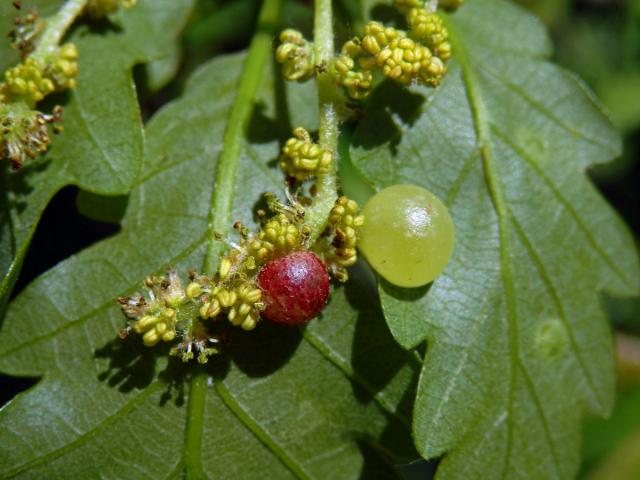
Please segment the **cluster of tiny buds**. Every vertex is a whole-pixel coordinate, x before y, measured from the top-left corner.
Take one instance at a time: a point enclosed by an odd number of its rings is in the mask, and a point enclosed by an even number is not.
[[[246,244],[250,257],[254,259],[253,264],[262,265],[271,259],[297,249],[303,245],[305,236],[299,223],[293,220],[283,213],[280,213],[265,223],[263,227],[259,230],[258,234],[253,236]],[[252,267],[250,263],[247,267]]]
[[[14,170],[19,169],[27,158],[34,159],[38,153],[46,152],[50,140],[48,125],[61,122],[62,107],[56,106],[50,116],[31,109],[25,105],[20,103],[7,105],[0,102],[0,159],[7,158],[11,163]],[[53,133],[59,133],[63,128],[56,124],[53,128]]]
[[[74,44],[68,43],[61,46],[38,50],[34,43],[37,37],[46,26],[46,22],[39,18],[36,10],[31,10],[15,20],[15,26],[10,35],[13,47],[19,49],[22,57],[22,62],[4,72],[3,80],[0,84],[0,160],[8,159],[14,169],[20,168],[28,158],[33,159],[39,154],[46,152],[50,143],[49,126],[53,124],[53,133],[58,133],[63,130],[60,125],[62,110],[61,106],[56,106],[50,114],[45,114],[35,109],[36,104],[52,93],[75,87],[78,68],[77,61],[78,53]],[[13,2],[17,9],[21,8],[20,2]]]
[[[369,93],[372,83],[372,75],[366,73],[378,69],[386,76],[403,85],[419,82],[432,86],[438,86],[447,70],[445,62],[450,58],[451,48],[447,40],[448,35],[442,21],[437,13],[415,8],[409,11],[407,18],[410,29],[408,33],[392,27],[386,27],[378,22],[369,22],[365,27],[365,34],[361,39],[356,37],[343,45],[342,54],[336,61],[335,70],[336,81],[347,90],[348,95],[356,99],[363,98]],[[356,59],[361,70],[355,70]]]
[[[265,210],[259,210],[258,215],[261,227],[257,233],[251,231],[239,222],[234,223],[234,229],[241,235],[241,242],[221,259],[218,274],[219,278],[224,282],[237,276],[244,277],[255,275],[258,268],[274,258],[285,255],[290,252],[305,249],[310,233],[309,228],[303,224],[305,211],[301,204],[294,198],[289,198],[290,204],[286,205],[279,202],[272,193],[266,193],[265,197],[270,211],[274,212],[274,216],[267,220]]]
[[[129,327],[121,332],[120,336],[125,337],[131,329],[142,336],[144,345],[149,346],[155,345],[161,340],[168,342],[177,338],[176,325],[178,321],[178,314],[190,299],[182,287],[180,279],[175,271],[171,270],[162,277],[149,276],[144,281],[144,286],[147,292],[146,298],[138,293],[130,296],[117,298],[123,312],[128,319]]]
[[[345,196],[341,196],[336,201],[329,215],[328,227],[323,234],[325,241],[324,247],[321,252],[328,269],[334,278],[341,282],[348,280],[348,274],[346,268],[353,265],[357,260],[357,253],[356,246],[358,238],[358,229],[364,225],[364,216],[360,214],[358,204]]]
[[[14,169],[19,168],[27,158],[33,158],[39,153],[45,153],[49,140],[47,125],[60,120],[61,108],[57,107],[50,116],[35,110],[35,106],[49,94],[75,88],[78,69],[78,50],[72,42],[61,46],[53,45],[41,45],[37,43],[38,37],[47,27],[47,22],[39,17],[36,9],[31,9],[26,14],[16,18],[14,28],[9,34],[12,47],[20,51],[22,59],[21,63],[5,71],[0,86],[0,159],[9,159]],[[137,0],[88,0],[84,10],[90,17],[101,17],[113,13],[120,7],[127,8],[135,4]],[[19,10],[23,7],[20,1],[14,1],[13,5]],[[57,133],[62,129],[54,126],[53,133]]]
[[[437,13],[428,11],[423,8],[413,8],[408,12],[407,21],[411,32],[414,37],[425,45],[439,58],[446,62],[451,56],[451,46],[448,40],[448,33],[445,27],[442,19]]]
[[[211,332],[211,327],[224,318],[232,325],[249,331],[256,327],[265,308],[262,291],[256,282],[261,267],[271,260],[283,257],[292,252],[312,250],[325,262],[328,271],[338,280],[343,282],[348,279],[346,268],[354,264],[357,258],[356,249],[358,230],[364,223],[364,217],[358,214],[358,204],[344,196],[337,200],[329,215],[326,229],[316,244],[309,246],[310,230],[304,223],[305,211],[301,203],[289,194],[287,204],[280,203],[273,194],[267,194],[267,205],[274,215],[267,220],[265,211],[258,211],[261,226],[256,234],[237,221],[233,226],[242,238],[239,244],[232,244],[231,250],[221,257],[217,273],[212,277],[190,271],[188,284],[184,289],[176,271],[170,270],[162,277],[148,277],[144,282],[146,295],[136,294],[118,299],[129,325],[119,335],[124,338],[132,331],[142,336],[145,346],[153,346],[160,342],[179,342],[170,352],[186,361],[196,358],[201,363],[207,362],[210,356],[219,352],[220,336]]]
[[[435,87],[439,85],[447,70],[446,63],[451,56],[451,46],[448,40],[448,33],[440,16],[435,10],[438,2],[430,1],[426,6],[424,0],[395,0],[394,5],[406,18],[408,28],[407,32],[372,21],[365,26],[365,33],[363,37],[355,37],[344,44],[340,53],[328,67],[335,82],[345,89],[347,96],[356,100],[364,99],[372,91],[375,71],[379,71],[389,78],[405,86],[418,82]],[[283,76],[289,80],[303,81],[312,77],[319,66],[314,65],[313,47],[298,30],[286,29],[280,35],[281,43],[276,52],[276,60],[283,65]],[[452,11],[462,4],[463,0],[440,1],[440,5],[444,10]]]
[[[89,0],[86,6],[86,12],[90,17],[98,19],[114,13],[121,7],[124,8],[129,8],[133,6],[137,3],[137,0]]]
[[[234,223],[234,228],[242,238],[239,245],[232,244],[231,251],[221,257],[217,273],[213,278],[193,272],[189,274],[190,283],[184,289],[177,274],[171,270],[163,277],[150,277],[145,280],[146,296],[138,294],[118,299],[123,312],[128,319],[128,326],[120,336],[125,336],[131,331],[142,335],[144,345],[152,346],[161,341],[172,341],[177,338],[181,341],[171,351],[171,355],[176,355],[187,361],[197,356],[198,361],[205,363],[209,356],[218,352],[219,337],[209,333],[206,326],[225,318],[234,326],[247,330],[256,328],[263,310],[262,293],[255,282],[259,267],[270,260],[304,248],[310,232],[302,223],[304,219],[304,208],[293,198],[289,198],[289,204],[281,204],[273,194],[267,194],[267,203],[274,216],[267,220],[265,211],[258,211],[262,226],[255,234],[239,222]]]
[[[294,129],[292,138],[288,139],[283,148],[280,160],[280,167],[288,177],[292,178],[299,181],[303,181],[311,177],[328,173],[330,170],[333,159],[332,153],[323,149],[317,144],[313,142],[309,133],[301,127]]]
[[[77,63],[78,52],[74,44],[68,43],[42,55],[34,54],[29,56],[21,63],[5,72],[4,82],[0,84],[0,100],[4,103],[23,102],[32,107],[50,93],[76,87]]]
[[[198,312],[201,318],[205,320],[217,318],[221,313],[226,312],[227,318],[232,325],[240,327],[244,330],[251,330],[255,328],[257,324],[260,312],[263,308],[261,301],[261,291],[251,282],[247,280],[238,284],[233,287],[226,288],[219,284],[214,286],[201,297],[202,304]]]
[[[218,352],[213,344],[218,343],[218,338],[208,333],[206,325],[194,320],[217,321],[225,317],[232,324],[246,330],[254,329],[258,321],[260,312],[264,307],[260,301],[262,294],[252,281],[245,280],[229,285],[221,280],[190,272],[188,285],[184,289],[177,273],[173,270],[169,270],[164,277],[149,277],[144,280],[146,295],[136,294],[118,299],[122,310],[128,320],[128,327],[120,332],[121,339],[125,337],[132,331],[142,336],[143,343],[147,346],[155,346],[159,341],[172,342],[177,338],[181,341],[172,350],[172,354],[181,357],[183,361],[188,361],[197,353],[200,363],[205,363],[210,355]]]
[[[276,51],[276,60],[283,65],[283,76],[288,80],[301,82],[307,80],[313,76],[315,70],[313,45],[305,39],[299,31],[292,29],[286,29],[280,33],[279,39],[281,43]]]
[[[334,75],[336,82],[346,90],[348,96],[353,99],[358,100],[365,98],[370,92],[373,87],[373,75],[371,70],[355,70],[355,62],[354,57],[358,55],[360,51],[358,44],[353,40],[344,44],[341,55],[336,58],[334,64]]]

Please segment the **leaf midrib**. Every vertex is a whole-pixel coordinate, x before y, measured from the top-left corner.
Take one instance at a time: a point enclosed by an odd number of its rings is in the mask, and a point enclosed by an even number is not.
[[[498,221],[500,258],[500,267],[506,303],[508,326],[508,332],[510,363],[509,395],[507,409],[507,442],[505,456],[502,471],[500,477],[504,480],[507,475],[513,444],[515,388],[517,371],[516,366],[519,362],[518,339],[515,285],[513,277],[511,259],[511,246],[509,240],[508,222],[509,214],[501,184],[499,181],[491,148],[489,116],[477,84],[475,73],[464,44],[460,39],[453,23],[447,21],[453,47],[461,67],[461,73],[473,119],[486,186],[491,198]]]
[[[278,460],[298,478],[305,480],[313,478],[296,460],[289,455],[285,449],[276,443],[257,421],[253,419],[243,406],[237,401],[233,395],[225,385],[223,381],[214,381],[214,389],[219,398],[244,427],[258,439],[261,443],[267,447]]]

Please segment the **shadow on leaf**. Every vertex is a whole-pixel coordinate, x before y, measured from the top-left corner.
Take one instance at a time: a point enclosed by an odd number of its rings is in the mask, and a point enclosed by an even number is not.
[[[373,301],[364,294],[355,281],[351,281],[344,286],[347,298],[353,309],[358,312],[353,340],[351,363],[356,376],[366,382],[365,388],[359,385],[354,384],[354,393],[357,399],[365,403],[372,401],[375,395],[382,391],[397,374],[408,363],[414,367],[413,386],[410,390],[415,386],[419,372],[419,365],[415,361],[411,353],[406,351],[393,340],[385,321],[378,300]]]
[[[420,115],[426,100],[424,96],[411,92],[392,81],[385,79],[374,91],[365,112],[364,119],[357,130],[365,134],[357,134],[353,136],[353,146],[368,150],[388,143],[392,153],[396,154],[396,148],[401,138],[404,127],[413,125]]]
[[[432,283],[420,287],[410,288],[399,287],[390,283],[383,278],[379,277],[380,284],[385,293],[398,300],[406,302],[415,302],[421,300],[426,295],[427,295],[431,287]]]
[[[116,23],[107,17],[103,17],[99,18],[92,18],[90,22],[74,23],[69,30],[68,36],[72,36],[77,31],[79,31],[81,36],[88,34],[99,34],[104,35],[110,33],[120,34],[124,31],[121,25]]]
[[[94,352],[94,356],[99,359],[108,359],[107,369],[99,373],[98,379],[102,381],[124,393],[129,392],[134,389],[144,389],[154,380],[156,371],[156,362],[158,357],[168,355],[168,348],[164,345],[153,348],[148,348],[143,345],[138,336],[132,335],[123,340],[115,338]]]
[[[376,439],[366,436],[359,436],[356,441],[358,447],[361,453],[363,460],[363,464],[359,478],[360,480],[383,479],[401,479],[402,477],[393,467],[392,455],[382,449]]]
[[[402,14],[393,6],[387,3],[378,3],[371,8],[370,11],[371,19],[383,23],[388,26],[389,25],[404,28],[406,27],[406,22]]]
[[[278,325],[264,320],[255,330],[248,332],[236,330],[228,348],[228,352],[237,366],[249,377],[264,377],[274,372],[287,363],[295,352],[302,339],[302,333],[300,329]]]

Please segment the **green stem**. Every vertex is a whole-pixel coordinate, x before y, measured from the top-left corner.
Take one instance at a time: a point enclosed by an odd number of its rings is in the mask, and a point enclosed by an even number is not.
[[[57,13],[47,18],[46,23],[46,27],[41,35],[35,51],[32,55],[42,56],[47,54],[52,50],[58,47],[68,29],[74,21],[82,12],[87,4],[88,0],[67,0]]]
[[[255,35],[252,40],[237,88],[237,92],[223,138],[223,148],[217,163],[214,189],[212,194],[209,218],[209,242],[205,256],[203,268],[205,274],[211,275],[215,272],[224,244],[216,239],[216,235],[225,235],[229,230],[235,189],[237,166],[244,141],[245,128],[252,112],[255,94],[263,78],[263,71],[270,54],[272,38],[280,17],[282,6],[282,0],[265,0],[262,6]],[[204,410],[208,376],[200,368],[191,379],[190,384],[185,440],[184,464],[187,479],[193,480],[205,478],[201,454]]]
[[[187,480],[198,480],[206,478],[204,474],[201,455],[202,451],[201,440],[202,442],[203,423],[204,407],[207,385],[207,376],[200,366],[198,370],[191,379],[190,383],[187,410],[187,417],[185,437],[184,463]]]
[[[252,40],[227,125],[223,138],[223,149],[217,163],[215,186],[212,196],[209,223],[210,242],[205,256],[204,273],[210,275],[214,273],[221,253],[225,244],[217,240],[215,236],[227,234],[232,221],[232,210],[236,179],[237,166],[244,140],[245,128],[250,116],[256,91],[263,79],[262,74],[271,50],[273,34],[279,20],[283,0],[264,0],[258,21],[257,31]]]
[[[336,172],[339,123],[339,117],[337,111],[337,101],[339,97],[330,74],[330,67],[335,55],[333,23],[332,0],[315,0],[314,35],[315,54],[317,64],[326,66],[323,72],[319,72],[316,78],[318,94],[320,120],[319,133],[319,144],[325,150],[332,152],[334,159],[331,170],[327,174],[319,175],[316,182],[317,193],[312,206],[308,211],[306,224],[311,228],[310,242],[314,243],[326,226],[329,214],[337,197],[337,187]]]

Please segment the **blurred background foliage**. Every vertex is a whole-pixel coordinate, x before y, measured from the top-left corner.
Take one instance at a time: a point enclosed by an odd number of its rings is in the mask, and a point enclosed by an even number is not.
[[[640,238],[640,22],[640,0],[514,0],[535,14],[549,27],[555,46],[554,61],[579,75],[602,101],[624,137],[624,154],[610,164],[596,166],[589,172],[597,186],[634,232],[637,243]],[[602,297],[616,336],[619,368],[618,400],[611,416],[608,420],[589,419],[584,423],[583,466],[579,478],[595,480],[640,480],[640,299],[618,299]],[[162,105],[179,95],[189,74],[204,61],[218,54],[247,48],[260,4],[259,0],[198,0],[182,39],[182,45],[169,56],[135,70],[143,114],[147,119]],[[115,233],[127,199],[117,197],[112,217],[100,219],[88,212],[93,197],[70,186],[58,193],[47,209],[35,236],[14,294],[18,293],[28,282],[63,259],[100,239]],[[371,5],[371,0],[336,0],[336,11],[341,19],[341,36],[348,36],[362,25],[361,1]],[[289,0],[286,4],[283,22],[310,33],[312,22],[308,1]],[[32,385],[34,380],[0,377],[0,406],[21,391]],[[435,463],[410,466],[401,469],[406,478],[424,478],[432,475]],[[75,228],[59,230],[52,237],[51,228],[62,218]]]

